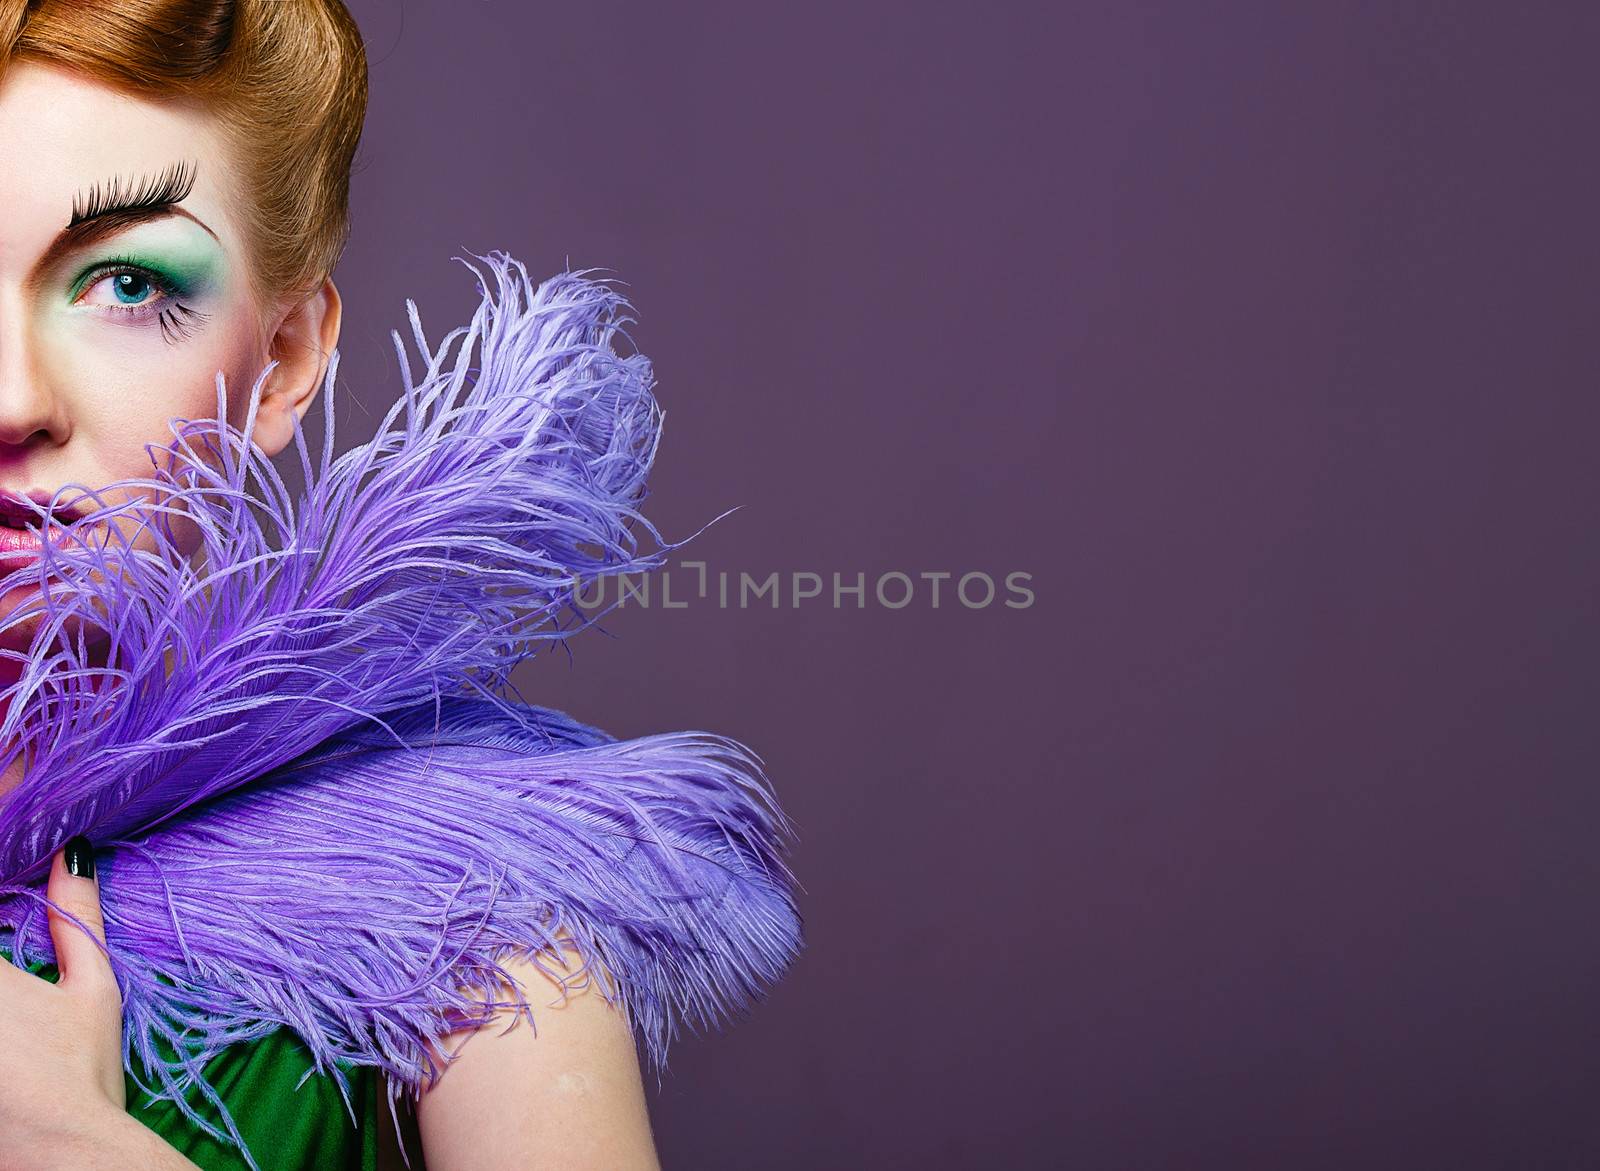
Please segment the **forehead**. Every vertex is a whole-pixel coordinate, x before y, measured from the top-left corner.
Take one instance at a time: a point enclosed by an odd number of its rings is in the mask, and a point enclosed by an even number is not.
[[[75,199],[117,181],[125,193],[146,175],[157,176],[173,164],[187,159],[197,165],[193,190],[182,203],[227,241],[233,235],[228,213],[235,180],[216,120],[193,103],[170,100],[158,101],[119,91],[79,74],[25,60],[11,63],[0,78],[0,227],[0,270],[29,263],[69,221]]]

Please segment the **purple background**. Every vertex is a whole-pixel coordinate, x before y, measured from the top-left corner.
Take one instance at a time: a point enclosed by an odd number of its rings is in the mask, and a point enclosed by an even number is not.
[[[699,727],[735,736],[762,754],[800,836],[808,951],[756,1014],[719,1036],[681,1042],[651,1112],[670,1167],[1592,1167],[1600,1164],[1596,819],[1596,313],[1595,15],[1588,6],[1429,4],[762,5],[358,0],[374,94],[354,187],[354,237],[337,275],[345,296],[346,425],[359,433],[398,390],[387,335],[414,296],[434,337],[471,309],[471,276],[450,254],[504,247],[539,273],[606,265],[627,281],[668,416],[650,515],[673,538],[740,504],[678,556],[731,573],[866,574],[867,604],[632,609],[532,667],[526,694],[623,735]],[[933,606],[925,585],[899,610],[871,596],[880,573],[1031,573],[1031,608]]]

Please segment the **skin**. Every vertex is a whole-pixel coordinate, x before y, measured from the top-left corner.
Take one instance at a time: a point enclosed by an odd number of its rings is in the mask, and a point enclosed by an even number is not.
[[[260,388],[253,440],[268,456],[282,451],[317,394],[339,333],[342,301],[331,279],[309,292],[257,289],[242,227],[251,209],[241,171],[207,110],[180,102],[153,102],[52,67],[22,60],[0,76],[0,363],[0,488],[53,491],[72,482],[95,488],[154,470],[145,445],[171,442],[170,419],[216,416],[216,375],[226,378],[228,420],[242,427],[257,376],[271,359],[279,363]],[[658,1169],[633,1039],[621,1012],[604,999],[596,979],[564,996],[555,981],[528,960],[504,965],[526,992],[538,1026],[493,1024],[444,1039],[457,1058],[417,1104],[418,1126],[429,1171],[555,1166],[629,1171]],[[57,853],[46,894],[82,920],[94,938],[52,913],[50,923],[63,977],[57,985],[0,963],[0,1042],[11,1070],[0,1083],[0,1168],[45,1166],[187,1168],[194,1165],[127,1114],[121,1063],[121,1000],[110,962],[94,941],[106,942],[96,880],[68,875]],[[63,250],[61,234],[85,196],[117,179],[124,190],[181,162],[193,167],[193,185],[169,214]],[[22,622],[0,632],[0,646],[25,651],[33,630]],[[27,585],[0,592],[0,623],[27,597]],[[21,760],[0,781],[0,793],[19,781]],[[0,685],[12,681],[14,666],[0,658]]]
[[[476,1032],[458,1032],[445,1039],[444,1051],[458,1054],[438,1082],[417,1104],[417,1118],[427,1171],[468,1171],[474,1169],[578,1168],[593,1171],[659,1171],[633,1039],[623,1015],[602,996],[600,980],[579,972],[570,956],[556,957],[547,952],[543,962],[573,981],[565,996],[558,981],[526,961],[505,964],[524,990],[536,1024],[536,1032],[506,1009]]]

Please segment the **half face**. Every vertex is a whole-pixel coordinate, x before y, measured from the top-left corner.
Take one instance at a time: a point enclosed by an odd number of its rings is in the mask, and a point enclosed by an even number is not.
[[[253,292],[242,226],[248,204],[242,180],[215,120],[198,106],[133,97],[71,72],[24,61],[12,63],[0,79],[0,494],[49,494],[72,482],[98,489],[119,479],[152,475],[156,467],[146,444],[162,449],[173,441],[171,419],[216,417],[216,376],[226,378],[229,418],[241,425],[252,383],[268,359],[261,310]],[[37,534],[19,530],[16,516],[0,509],[0,577],[14,569]],[[0,645],[25,649],[31,632],[20,624],[0,635]],[[29,587],[13,587],[0,596],[0,620],[16,607]],[[107,493],[107,503],[137,493]]]

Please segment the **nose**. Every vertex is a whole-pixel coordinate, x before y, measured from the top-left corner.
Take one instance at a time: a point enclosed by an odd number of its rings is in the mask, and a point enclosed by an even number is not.
[[[15,288],[0,288],[0,455],[18,448],[59,444],[65,440],[67,432],[65,404],[53,388],[41,355],[35,328]]]

